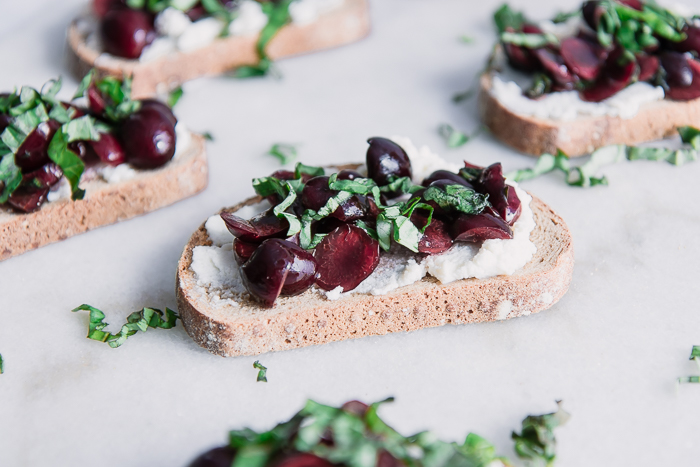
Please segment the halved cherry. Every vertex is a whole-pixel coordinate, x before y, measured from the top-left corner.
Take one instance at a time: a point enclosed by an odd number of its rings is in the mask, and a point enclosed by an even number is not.
[[[293,243],[279,239],[267,239],[255,251],[246,263],[240,267],[241,277],[246,288],[251,295],[268,307],[272,306],[280,294],[293,295],[301,293],[312,285],[316,276],[316,262],[311,254]]]
[[[49,162],[48,149],[51,140],[58,129],[61,125],[55,120],[48,120],[50,121],[40,123],[26,138],[23,143],[19,147],[15,156],[15,162],[24,172],[34,171]]]
[[[301,198],[301,202],[304,207],[310,209],[317,211],[326,205],[331,198],[339,193],[329,188],[329,176],[319,176],[311,179],[306,183],[302,191]],[[348,222],[365,217],[366,211],[365,207],[357,196],[353,196],[341,204],[331,215],[343,221]]]
[[[605,13],[605,8],[601,6],[599,1],[585,1],[582,6],[582,15],[587,24],[594,30],[597,30],[600,20],[601,16]]]
[[[248,221],[229,212],[222,212],[220,215],[224,221],[228,229],[235,237],[247,242],[258,243],[270,238],[284,238],[289,228],[289,223],[285,219],[276,217],[271,209],[253,218]]]
[[[635,57],[640,67],[640,73],[639,71],[638,81],[647,81],[653,78],[656,74],[658,70],[660,65],[660,59],[656,56],[644,54],[640,54]]]
[[[126,154],[121,144],[116,136],[111,133],[100,133],[100,139],[95,141],[89,141],[91,148],[100,160],[105,163],[112,166],[116,166],[126,162]]]
[[[40,168],[24,175],[23,176],[23,183],[32,183],[40,185],[41,188],[49,188],[57,183],[63,175],[62,169],[56,164],[51,161]]]
[[[496,163],[484,169],[475,185],[481,193],[489,194],[488,200],[495,211],[505,222],[510,222],[519,215],[520,209],[520,203],[514,189],[506,184],[501,163]],[[512,190],[513,194],[509,194]]]
[[[695,52],[696,54],[700,54],[700,28],[692,25],[686,25],[682,31],[687,35],[686,39],[680,42],[667,41],[666,44],[671,50],[675,50],[679,52]]]
[[[253,243],[244,241],[239,238],[235,238],[233,242],[233,247],[234,255],[236,260],[239,265],[245,264],[259,246],[259,243]]]
[[[366,160],[368,175],[374,181],[381,186],[388,184],[391,177],[412,177],[411,165],[410,161],[404,149],[394,142],[388,139],[379,137],[368,138],[369,147],[366,154]],[[399,193],[389,193],[387,197],[394,197],[399,195]]]
[[[353,290],[374,271],[379,262],[379,242],[373,239],[362,229],[353,225],[347,224],[337,228],[325,237],[316,248],[314,253],[318,266],[318,273],[317,284],[325,290],[332,290],[339,286],[345,291]]]
[[[543,67],[548,73],[551,78],[557,83],[562,86],[573,85],[578,79],[566,65],[562,56],[546,48],[534,49],[533,54],[537,57]]]
[[[452,239],[448,231],[447,225],[441,219],[433,218],[430,224],[426,229],[418,244],[418,249],[419,253],[428,254],[435,254],[443,252],[449,249],[452,245]],[[421,229],[427,224],[427,216],[421,210],[415,210],[411,217],[411,221],[417,228]]]
[[[451,172],[446,170],[438,170],[433,172],[430,176],[423,180],[422,186],[427,187],[433,182],[437,180],[450,180],[457,184],[459,184],[471,188],[473,188],[472,184],[468,182],[465,178],[460,175]]]
[[[338,171],[337,179],[340,180],[354,180],[360,178],[364,178],[359,172],[352,170],[346,169],[339,172]]]
[[[584,80],[591,81],[596,79],[600,72],[603,62],[596,53],[593,47],[586,41],[577,37],[570,37],[561,41],[560,52],[566,66],[574,73]]]
[[[581,94],[583,100],[594,102],[599,102],[612,96],[629,85],[638,74],[639,70],[639,66],[635,60],[627,60],[623,54],[623,50],[619,47],[608,56],[601,74],[592,86],[584,90]]]
[[[541,68],[539,60],[532,54],[531,50],[524,47],[515,45],[511,43],[504,43],[504,50],[509,64],[515,69],[526,72],[533,72]]]
[[[11,207],[18,211],[25,213],[33,212],[39,209],[43,202],[44,202],[49,191],[49,187],[38,187],[32,184],[25,184],[27,185],[22,185],[11,194],[7,202]]]
[[[103,116],[106,106],[107,108],[107,103],[106,99],[102,94],[97,88],[93,82],[88,86],[87,91],[88,107],[91,112],[99,116]]]
[[[693,71],[690,66],[689,61],[685,54],[677,52],[665,51],[660,55],[661,65],[665,72],[665,80],[670,88],[685,88],[691,85],[693,81]]]
[[[235,457],[236,451],[229,446],[223,446],[221,447],[213,448],[197,457],[188,467],[231,467],[232,464]]]
[[[691,84],[686,87],[670,87],[666,92],[666,97],[672,99],[682,101],[686,101],[699,98],[700,96],[700,62],[693,59],[688,59],[688,65],[692,71],[693,77]]]
[[[458,215],[451,227],[451,233],[454,241],[473,242],[478,242],[490,239],[508,239],[512,238],[512,231],[508,224],[498,216],[486,212],[476,215],[472,215],[462,214]]]
[[[506,197],[508,205],[506,213],[506,217],[504,219],[508,224],[512,226],[519,218],[521,214],[522,210],[522,205],[521,201],[518,196],[516,190],[511,185],[506,185],[507,195]]]
[[[154,40],[156,36],[151,15],[142,10],[127,9],[112,9],[107,12],[102,20],[101,27],[102,41],[106,52],[116,56],[131,59],[137,59],[141,54],[144,48]]]

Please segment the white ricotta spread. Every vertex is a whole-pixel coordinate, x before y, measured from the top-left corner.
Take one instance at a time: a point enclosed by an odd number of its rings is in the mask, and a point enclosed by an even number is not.
[[[382,295],[398,288],[415,283],[429,274],[444,283],[472,277],[480,279],[500,275],[510,275],[525,265],[536,252],[536,246],[530,240],[530,234],[535,227],[534,215],[530,207],[531,197],[514,183],[509,182],[516,190],[522,204],[521,216],[513,226],[513,238],[506,240],[495,239],[484,241],[481,245],[474,243],[457,242],[447,251],[441,254],[423,257],[395,244],[389,252],[382,252],[379,264],[373,273],[354,290],[344,293],[341,287],[321,294],[330,300],[336,300],[347,294],[363,294]],[[232,249],[233,236],[229,232],[218,214],[208,219],[204,225],[214,246],[197,246],[194,250],[191,268],[195,275],[198,285],[216,300],[226,299],[235,301],[235,294],[243,289]],[[409,139],[397,136],[391,138],[406,151],[410,158],[416,180],[421,180],[433,171],[442,169],[456,171],[459,167],[446,161],[426,147],[416,148]],[[256,205],[244,207],[235,213],[240,217],[249,218],[268,209],[271,205],[265,201]],[[232,270],[236,271],[234,275],[224,277]],[[237,280],[235,286],[228,286]]]
[[[664,99],[664,91],[662,87],[657,87],[645,82],[638,82],[631,85],[606,100],[597,103],[583,101],[577,91],[566,91],[549,93],[537,99],[530,99],[523,94],[523,90],[516,82],[503,79],[500,75],[494,74],[492,82],[491,94],[502,104],[514,113],[544,119],[571,121],[579,117],[592,116],[613,116],[625,119],[633,118],[638,112],[641,105]]]
[[[194,22],[183,12],[177,8],[169,7],[158,14],[155,19],[155,27],[159,37],[151,44],[144,49],[139,59],[142,62],[152,61],[177,51],[189,52],[206,46],[226,32],[232,36],[244,36],[257,34],[264,28],[268,21],[268,17],[263,11],[260,4],[253,0],[243,0],[237,9],[235,19],[227,27],[224,22],[214,17],[206,17]],[[292,23],[300,25],[310,24],[317,20],[320,16],[341,6],[345,0],[297,0],[290,5],[289,10]]]

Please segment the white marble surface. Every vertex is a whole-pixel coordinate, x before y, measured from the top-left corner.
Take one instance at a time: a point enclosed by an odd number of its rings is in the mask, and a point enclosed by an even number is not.
[[[398,401],[382,409],[385,417],[405,434],[429,428],[447,439],[461,439],[472,430],[495,442],[500,453],[512,456],[510,434],[526,414],[550,412],[560,398],[574,417],[559,433],[560,467],[694,465],[700,454],[700,385],[674,388],[677,376],[698,373],[688,358],[692,344],[700,344],[698,205],[696,191],[700,163],[678,168],[664,164],[635,162],[607,169],[611,186],[585,190],[567,187],[556,175],[523,185],[550,204],[567,220],[575,239],[576,263],[572,288],[559,304],[538,315],[493,324],[456,326],[358,340],[261,356],[269,371],[269,384],[255,383],[254,358],[223,359],[206,353],[190,340],[181,326],[171,331],[151,330],[115,350],[84,337],[88,318],[69,311],[83,302],[102,308],[116,327],[141,306],[174,307],[175,264],[191,232],[211,213],[252,193],[248,180],[277,169],[275,159],[262,155],[273,142],[298,142],[304,162],[329,164],[362,159],[367,136],[402,134],[429,145],[456,162],[464,158],[481,165],[500,159],[508,171],[532,163],[484,135],[458,150],[446,150],[435,129],[443,121],[469,131],[478,125],[474,101],[454,106],[449,97],[470,85],[494,39],[489,18],[498,1],[420,0],[372,0],[373,32],[367,40],[349,47],[280,62],[285,79],[240,82],[221,78],[192,82],[176,112],[194,130],[211,131],[217,139],[210,144],[211,184],[203,194],[152,214],[64,241],[0,264],[0,351],[6,363],[0,382],[0,466],[183,466],[199,452],[225,440],[227,429],[245,426],[262,429],[288,417],[309,397],[333,404],[354,398],[372,401],[394,394]],[[5,2],[0,2],[0,89],[24,83],[37,85],[65,71],[62,59],[64,28],[80,8],[82,0]],[[553,12],[559,1],[516,2],[543,16]],[[476,44],[462,45],[456,38],[465,32],[476,37]]]

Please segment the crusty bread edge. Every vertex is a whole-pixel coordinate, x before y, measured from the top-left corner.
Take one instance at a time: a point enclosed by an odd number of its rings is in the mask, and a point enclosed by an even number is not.
[[[25,214],[13,214],[3,213],[0,222],[0,261],[99,227],[135,217],[169,205],[202,191],[208,184],[208,171],[205,142],[203,136],[192,134],[192,141],[188,150],[179,157],[161,168],[142,172],[133,179],[116,183],[92,182],[85,184],[86,194],[85,199],[74,201],[66,199],[44,204],[37,212]]]
[[[188,80],[203,76],[218,75],[240,66],[257,64],[258,59],[256,48],[257,35],[233,37],[218,39],[207,46],[190,52],[178,52],[146,63],[114,57],[105,60],[100,58],[101,52],[90,48],[79,30],[76,19],[67,30],[67,56],[69,69],[79,79],[94,67],[100,76],[110,75],[119,77],[133,76],[132,92],[133,98],[145,98],[174,88]],[[346,0],[344,5],[322,16],[312,24],[302,26],[291,24],[281,29],[268,46],[267,52],[271,58],[277,59],[345,45],[360,40],[370,32],[369,6],[366,0]]]
[[[485,72],[480,78],[479,111],[482,122],[497,139],[517,150],[530,155],[539,156],[544,153],[555,153],[559,148],[571,157],[576,157],[586,155],[603,146],[618,144],[632,145],[664,138],[677,134],[677,128],[685,125],[700,127],[700,98],[686,102],[666,100],[643,104],[636,115],[629,119],[607,116],[578,118],[572,121],[557,121],[516,114],[508,109],[491,94],[493,72]]]
[[[482,280],[466,279],[443,285],[431,277],[414,284],[397,289],[385,295],[353,295],[331,302],[309,291],[299,296],[279,298],[277,304],[271,309],[258,308],[252,313],[236,315],[235,308],[229,311],[216,309],[197,291],[196,280],[190,266],[194,246],[211,244],[203,224],[191,237],[179,262],[176,284],[176,290],[179,312],[186,330],[196,343],[213,353],[222,356],[252,355],[392,332],[409,331],[449,324],[479,323],[523,316],[549,308],[561,298],[568,289],[573,273],[574,254],[571,235],[564,221],[542,201],[533,197],[532,206],[537,225],[530,238],[538,245],[538,252],[526,266],[511,276],[500,276]],[[261,200],[255,196],[226,211],[234,211]]]

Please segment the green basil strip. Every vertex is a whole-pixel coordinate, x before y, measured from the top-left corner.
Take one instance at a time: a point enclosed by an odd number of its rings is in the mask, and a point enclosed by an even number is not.
[[[438,187],[429,187],[423,193],[422,197],[427,201],[435,201],[442,209],[452,209],[467,214],[480,214],[488,205],[487,196],[479,193],[467,187],[460,185],[447,185],[444,190]]]
[[[37,102],[41,98],[38,92],[32,88],[26,86],[22,86],[20,93],[20,104],[16,106],[11,108],[8,113],[12,117],[16,117],[35,107]]]
[[[700,346],[693,346],[691,352],[689,359],[692,360],[699,358],[700,358]]]
[[[358,220],[354,222],[356,226],[362,229],[373,239],[378,240],[378,235],[376,229],[374,229],[368,226],[365,222],[361,220]]]
[[[16,165],[14,154],[10,153],[4,155],[0,161],[0,182],[2,182],[2,191],[0,194],[0,203],[4,203],[8,200],[10,195],[18,188],[22,181],[22,174],[20,168]]]
[[[90,85],[95,75],[95,70],[91,69],[83,78],[80,83],[78,88],[73,96],[72,100],[85,96],[86,92]]]
[[[518,46],[534,49],[544,47],[550,45],[559,45],[559,40],[553,34],[535,34],[525,33],[503,32],[500,36],[500,40],[504,43],[509,43]]]
[[[74,312],[81,311],[89,311],[89,326],[87,338],[98,341],[107,343],[110,347],[115,348],[119,347],[131,336],[135,334],[139,331],[144,332],[149,328],[153,328],[170,329],[176,326],[176,322],[179,317],[173,310],[166,308],[165,313],[165,319],[163,318],[164,314],[161,310],[145,307],[141,310],[130,314],[127,318],[127,323],[123,325],[118,334],[112,334],[102,330],[109,324],[104,321],[105,315],[101,310],[86,304],[84,304],[72,310]]]
[[[37,106],[15,117],[12,123],[12,126],[26,135],[28,135],[41,123],[49,121],[49,116],[43,103],[39,102]]]
[[[0,356],[0,374],[3,374],[4,372],[4,364],[3,359],[1,353]]]
[[[56,132],[51,141],[48,148],[48,155],[51,160],[61,167],[64,175],[71,185],[72,197],[73,200],[83,199],[86,191],[79,188],[79,183],[85,166],[82,160],[74,153],[68,149],[68,143],[79,140],[97,140],[100,138],[99,133],[95,127],[94,121],[91,117],[87,115],[71,121],[64,125]]]
[[[454,129],[451,125],[447,124],[441,124],[438,128],[438,132],[444,140],[446,144],[449,148],[456,148],[462,146],[467,143],[470,139],[470,137],[464,133],[458,130]]]
[[[494,21],[497,27],[499,33],[505,32],[507,28],[512,28],[517,31],[521,29],[525,21],[524,16],[521,12],[517,12],[511,9],[508,4],[503,4],[494,14]]]
[[[560,426],[567,422],[571,416],[561,408],[561,401],[557,401],[558,409],[555,413],[536,416],[529,416],[524,419],[522,423],[522,429],[520,434],[513,432],[511,437],[515,442],[514,448],[517,455],[522,459],[526,461],[538,461],[545,465],[552,465],[556,457],[556,440],[553,431],[556,427]]]
[[[294,170],[295,178],[300,179],[302,174],[310,175],[312,177],[320,176],[325,175],[325,171],[322,167],[310,166],[305,165],[301,163],[297,163]]]
[[[297,194],[291,184],[287,183],[287,193],[285,198],[281,203],[274,207],[273,212],[277,218],[285,218],[289,224],[289,229],[287,233],[288,237],[292,236],[301,231],[301,223],[295,214],[284,212],[293,204],[297,197]]]
[[[394,225],[393,232],[393,238],[395,242],[402,245],[412,251],[418,253],[418,245],[422,236],[422,234],[418,228],[412,223],[408,217],[403,216],[399,216],[393,220]]]
[[[266,377],[267,367],[263,366],[260,362],[256,360],[253,365],[254,368],[259,370],[258,373],[256,382],[268,382]]]
[[[376,220],[376,229],[377,239],[379,243],[381,248],[385,251],[389,251],[391,246],[392,231],[393,225],[393,220],[388,219],[384,213],[380,213]]]
[[[296,146],[294,145],[282,143],[277,143],[272,146],[268,152],[268,154],[278,158],[281,164],[284,165],[294,161],[298,155]]]
[[[169,93],[168,98],[166,103],[171,109],[174,108],[181,98],[183,96],[184,92],[181,86],[180,86],[175,89]]]

